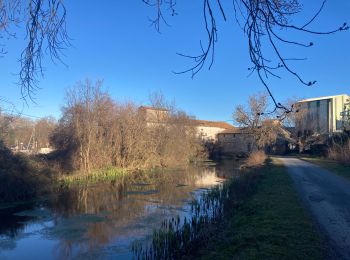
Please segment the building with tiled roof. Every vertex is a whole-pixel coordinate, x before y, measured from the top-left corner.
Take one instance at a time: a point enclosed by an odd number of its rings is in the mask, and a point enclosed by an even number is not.
[[[235,127],[230,124],[226,122],[220,121],[215,121],[197,120],[193,120],[193,124],[194,124],[197,130],[198,135],[203,139],[207,141],[211,141],[213,142],[217,141],[217,135],[222,132],[225,131],[232,131],[237,127]]]
[[[203,140],[215,142],[217,139],[217,134],[227,130],[233,130],[237,128],[232,125],[223,121],[218,121],[196,120],[194,119],[190,121],[196,128],[198,136],[200,136]],[[138,109],[145,114],[145,119],[148,126],[152,126],[162,124],[166,124],[166,120],[169,114],[169,110],[164,108],[160,108],[147,106],[142,106]]]

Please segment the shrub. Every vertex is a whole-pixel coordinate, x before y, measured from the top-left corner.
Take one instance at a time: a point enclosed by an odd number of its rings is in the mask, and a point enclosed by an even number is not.
[[[56,150],[56,156],[61,164],[64,171],[68,172],[74,170],[80,171],[87,175],[92,172],[110,166],[121,168],[138,169],[143,168],[170,167],[185,165],[196,160],[199,156],[205,157],[201,141],[196,134],[196,129],[190,116],[179,110],[159,97],[151,102],[153,108],[139,107],[133,102],[121,103],[113,100],[110,95],[102,90],[101,82],[94,83],[88,80],[79,84],[67,92],[67,104],[63,107],[62,116],[50,137],[50,142]]]
[[[263,165],[267,157],[264,151],[258,150],[256,151],[251,152],[245,163],[245,166],[248,167],[255,167]]]
[[[0,139],[0,202],[7,202],[32,199],[36,197],[42,192],[49,187],[49,179],[47,173],[47,169],[43,167],[41,163],[31,159],[27,156],[19,154],[14,154],[5,146]]]
[[[345,163],[349,163],[350,161],[350,138],[349,140],[342,142],[335,142],[329,147],[328,152],[328,158],[334,160],[339,161]]]

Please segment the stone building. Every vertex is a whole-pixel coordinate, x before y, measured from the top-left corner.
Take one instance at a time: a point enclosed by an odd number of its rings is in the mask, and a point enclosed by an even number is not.
[[[217,142],[217,135],[225,130],[229,130],[235,128],[231,124],[221,121],[214,121],[200,120],[192,119],[188,121],[196,128],[197,135],[205,141],[212,142]],[[169,114],[170,113],[168,109],[151,107],[149,106],[139,106],[139,111],[144,114],[144,117],[148,126],[152,126],[162,124],[166,124]]]
[[[235,127],[230,124],[227,123],[222,121],[214,121],[198,120],[194,120],[192,121],[196,128],[197,132],[197,133],[203,140],[212,142],[216,142],[218,139],[219,134],[225,131],[231,131],[235,129]]]
[[[147,126],[150,126],[159,124],[163,124],[168,119],[169,111],[168,109],[162,108],[153,107],[147,106],[141,106],[140,105],[139,110],[143,115],[145,122],[146,120]]]
[[[249,154],[252,150],[256,148],[254,137],[245,129],[234,127],[234,128],[223,131],[217,135],[217,146],[220,153],[227,154],[231,154],[244,155]]]

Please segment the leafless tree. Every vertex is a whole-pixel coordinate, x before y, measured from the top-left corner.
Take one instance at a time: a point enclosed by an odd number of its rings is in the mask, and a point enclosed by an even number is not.
[[[178,54],[194,61],[194,65],[188,69],[177,73],[190,72],[194,77],[209,60],[209,69],[214,64],[215,48],[218,37],[218,31],[217,20],[221,17],[224,21],[228,21],[228,15],[232,15],[248,40],[249,54],[252,66],[249,70],[256,73],[268,92],[276,108],[290,111],[291,109],[276,101],[270,90],[266,80],[269,76],[279,77],[277,70],[283,68],[297,78],[302,84],[309,85],[315,84],[316,80],[308,81],[304,80],[290,64],[292,60],[301,60],[295,57],[285,57],[281,51],[280,44],[289,44],[307,48],[313,46],[313,42],[307,43],[293,40],[280,35],[281,30],[296,31],[303,33],[316,35],[329,34],[350,29],[346,22],[337,28],[326,31],[314,31],[309,28],[325,7],[326,0],[323,1],[320,7],[310,19],[304,23],[299,25],[294,24],[291,18],[302,11],[302,6],[298,0],[232,0],[233,12],[228,5],[220,0],[203,0],[203,17],[208,40],[200,43],[200,53],[194,56],[190,55]],[[21,87],[22,97],[33,99],[35,92],[38,88],[38,76],[43,74],[42,61],[46,50],[53,61],[61,61],[62,50],[69,46],[69,39],[66,28],[66,10],[63,0],[0,0],[0,43],[0,56],[6,55],[5,39],[15,37],[13,28],[21,24],[25,24],[26,38],[27,44],[21,54],[20,60],[21,68],[19,72],[19,83]],[[176,15],[176,0],[141,0],[147,5],[155,8],[156,12],[155,18],[151,19],[151,23],[159,32],[162,21],[167,25],[166,12],[170,12],[172,16]],[[268,57],[262,47],[266,41],[275,54],[275,57]]]
[[[266,113],[269,106],[268,97],[269,97],[267,93],[260,93],[249,97],[248,104],[247,106],[242,105],[238,105],[235,109],[233,116],[234,120],[249,133],[249,135],[253,137],[255,141],[255,145],[259,148],[263,148],[270,145],[274,144],[277,139],[278,135],[282,132],[282,126],[280,121],[275,119],[273,113]]]
[[[8,116],[8,115],[2,112],[0,107],[0,139],[4,139],[9,133],[10,127],[10,125],[13,120],[13,118]]]
[[[70,45],[66,29],[66,9],[62,0],[0,0],[0,31],[1,47],[0,52],[3,57],[6,53],[6,49],[5,44],[7,39],[16,37],[13,27],[17,28],[21,25],[25,25],[26,39],[26,45],[20,56],[20,61],[21,67],[19,73],[19,84],[21,88],[22,97],[26,98],[33,99],[35,91],[38,89],[38,76],[43,74],[43,67],[42,61],[46,53],[49,53],[50,58],[54,61],[61,61],[62,50]]]
[[[191,124],[192,120],[184,113],[179,111],[173,107],[169,107],[165,110],[164,98],[152,99],[160,107],[154,111],[162,111],[159,115],[155,112],[154,117],[150,118],[138,106],[131,102],[122,103],[112,100],[108,93],[102,91],[102,81],[94,83],[88,80],[80,83],[68,91],[66,104],[63,108],[63,115],[58,125],[51,136],[51,142],[62,156],[64,163],[69,165],[73,168],[88,173],[94,170],[109,166],[125,168],[142,168],[165,167],[187,163],[200,155],[201,144],[195,134],[195,128]]]
[[[281,78],[278,74],[278,70],[283,69],[293,75],[301,84],[308,85],[316,84],[316,80],[306,81],[290,64],[291,61],[304,60],[304,58],[292,57],[288,57],[284,56],[281,50],[281,44],[287,44],[307,48],[312,47],[315,43],[301,41],[287,38],[280,33],[283,31],[294,31],[306,34],[319,35],[327,35],[342,31],[348,30],[349,26],[345,23],[338,27],[327,31],[313,31],[310,27],[325,7],[326,0],[323,0],[319,8],[310,19],[303,23],[298,25],[293,22],[291,18],[302,11],[302,6],[299,0],[235,0],[231,1],[234,11],[230,11],[228,4],[224,3],[220,0],[203,0],[203,16],[205,27],[207,34],[207,39],[204,43],[200,40],[200,52],[197,56],[180,54],[179,55],[193,60],[194,64],[188,69],[177,73],[191,73],[193,78],[204,66],[207,61],[209,62],[209,70],[212,66],[214,61],[216,43],[218,39],[218,31],[217,20],[221,17],[224,21],[228,21],[227,16],[232,15],[248,41],[249,55],[252,65],[249,69],[251,73],[256,73],[267,91],[273,102],[276,111],[280,109],[280,111],[289,112],[294,109],[276,101],[266,81],[270,77],[274,77]],[[159,32],[161,21],[166,23],[165,12],[170,10],[171,15],[176,14],[176,0],[142,0],[147,4],[155,8],[157,14],[151,22]],[[267,54],[267,48],[263,48],[263,46],[269,46],[275,56],[270,58]]]
[[[35,126],[34,124],[35,132],[35,140],[37,143],[37,148],[44,148],[49,147],[49,137],[54,129],[56,125],[56,120],[52,117],[46,117],[35,121]]]

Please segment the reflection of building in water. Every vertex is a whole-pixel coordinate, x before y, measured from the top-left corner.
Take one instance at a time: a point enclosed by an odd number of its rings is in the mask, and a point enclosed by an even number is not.
[[[350,106],[349,108],[350,97],[349,95],[343,94],[344,95],[339,95],[315,98],[313,98],[302,100],[297,103],[299,112],[297,113],[301,113],[300,120],[297,120],[297,124],[296,127],[298,131],[298,136],[307,136],[316,134],[325,135],[331,136],[336,133],[340,133],[345,130],[349,130],[349,123],[348,118],[349,112]]]
[[[27,249],[29,245],[33,252],[40,252],[40,259],[59,259],[86,258],[103,259],[107,258],[126,259],[132,259],[131,244],[134,240],[145,241],[151,236],[154,229],[159,228],[164,220],[177,217],[190,219],[192,213],[191,208],[191,201],[196,198],[201,199],[201,195],[206,192],[206,187],[213,187],[220,184],[223,178],[217,178],[216,174],[225,175],[226,168],[230,175],[233,162],[229,160],[226,164],[222,163],[200,167],[189,167],[185,169],[178,169],[159,171],[153,171],[146,174],[134,174],[125,176],[124,182],[106,183],[101,183],[93,185],[81,185],[65,188],[48,199],[35,205],[19,205],[19,212],[13,215],[14,211],[10,208],[8,217],[1,218],[0,225],[0,254],[10,259],[23,259],[23,252],[15,246],[11,249],[2,250],[2,235],[12,234],[14,245],[20,240],[21,248]]]
[[[201,175],[195,176],[197,177],[193,185],[205,187],[209,187],[214,186],[224,181],[224,178],[217,177],[216,170],[214,167],[209,167],[211,168],[205,169],[203,170]]]
[[[147,235],[152,234],[154,228],[159,227],[164,219],[189,213],[187,202],[194,198],[194,193],[201,192],[199,188],[213,187],[220,184],[223,179],[217,177],[215,167],[191,167],[172,171],[162,171],[139,176],[137,175],[131,176],[123,183],[113,185],[109,183],[92,186],[82,186],[70,188],[61,193],[51,205],[57,219],[53,228],[46,232],[48,237],[61,240],[56,254],[67,253],[57,258],[71,258],[84,253],[89,252],[110,244],[120,243],[125,246],[122,250],[127,251],[126,244],[135,239],[143,239]],[[80,231],[72,241],[71,229]],[[67,219],[62,218],[64,215]]]

